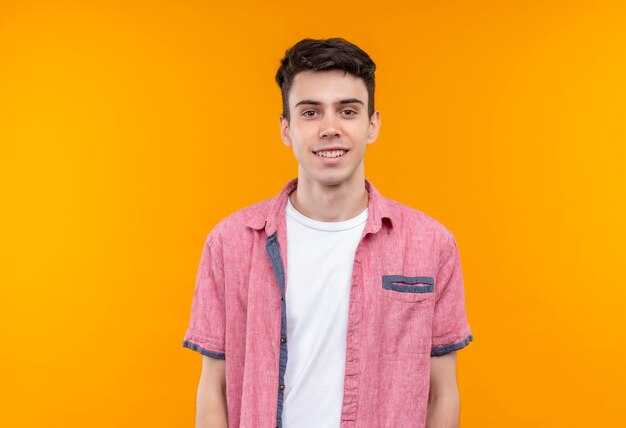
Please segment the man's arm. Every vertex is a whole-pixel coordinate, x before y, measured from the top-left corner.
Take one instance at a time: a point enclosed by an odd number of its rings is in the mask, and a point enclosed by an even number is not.
[[[426,428],[458,428],[460,416],[460,399],[456,377],[456,352],[451,352],[443,355],[431,357],[431,363],[430,386],[427,413]]]
[[[197,392],[196,409],[196,428],[227,428],[226,386],[225,371],[225,361],[202,355],[202,369]]]

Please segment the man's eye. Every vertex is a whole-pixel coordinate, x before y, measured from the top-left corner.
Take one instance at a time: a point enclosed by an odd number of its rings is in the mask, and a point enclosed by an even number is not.
[[[315,116],[317,112],[313,110],[307,110],[303,112],[302,111],[302,115],[306,117],[313,117]]]
[[[358,113],[354,110],[350,109],[346,109],[342,111],[341,114],[345,116],[353,116],[357,114]]]

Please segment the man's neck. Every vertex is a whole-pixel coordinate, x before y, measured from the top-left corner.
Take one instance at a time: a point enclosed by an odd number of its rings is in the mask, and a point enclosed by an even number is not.
[[[297,188],[290,195],[290,200],[295,209],[304,215],[315,220],[329,222],[334,222],[347,220],[353,218],[365,210],[368,204],[368,193],[365,187],[365,181],[363,177],[335,186],[327,186],[308,180],[303,177],[299,177]]]

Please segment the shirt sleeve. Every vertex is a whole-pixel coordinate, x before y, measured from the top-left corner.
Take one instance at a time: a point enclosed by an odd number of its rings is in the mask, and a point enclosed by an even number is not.
[[[450,232],[447,247],[444,251],[443,261],[435,281],[435,304],[433,324],[431,356],[437,356],[461,349],[468,345],[473,339],[466,313],[464,288],[462,271],[459,253],[456,240]]]
[[[194,293],[192,301],[190,321],[183,342],[183,346],[210,357],[218,359],[225,359],[225,310],[223,266],[211,234],[209,234],[205,242],[197,274]]]

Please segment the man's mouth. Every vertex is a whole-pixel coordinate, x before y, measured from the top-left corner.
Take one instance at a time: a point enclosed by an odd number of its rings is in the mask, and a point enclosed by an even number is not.
[[[335,158],[343,156],[348,151],[344,150],[331,150],[327,151],[321,151],[315,152],[316,155],[321,157],[330,158]]]

